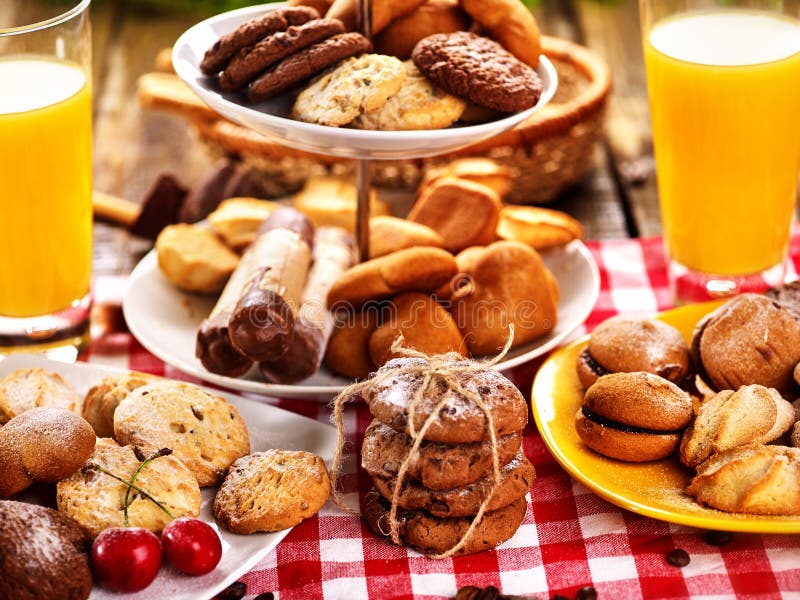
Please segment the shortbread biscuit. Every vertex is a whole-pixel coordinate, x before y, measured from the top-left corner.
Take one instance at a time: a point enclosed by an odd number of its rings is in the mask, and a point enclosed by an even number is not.
[[[211,294],[220,292],[239,262],[239,256],[221,242],[214,232],[201,226],[179,223],[165,228],[159,235],[155,244],[160,272],[172,283],[185,291]]]
[[[124,526],[123,507],[127,486],[108,475],[85,467],[57,484],[57,499],[58,509],[75,520],[94,538],[106,528]],[[197,517],[200,511],[201,493],[196,479],[180,459],[174,454],[153,459],[139,474],[135,483],[167,507],[174,517],[186,516]],[[143,462],[137,457],[132,446],[120,446],[111,439],[102,438],[97,441],[96,448],[86,465],[95,464],[124,479],[128,480]],[[129,497],[128,514],[130,525],[145,528],[158,534],[171,519],[150,500],[133,490]]]
[[[438,518],[423,510],[412,510],[398,509],[397,518],[399,525],[399,536],[402,542],[424,554],[431,556],[446,552],[455,546],[470,527],[472,517],[448,518]],[[524,519],[527,509],[527,501],[523,498],[496,511],[486,512],[466,543],[455,555],[465,555],[491,549],[512,537]],[[388,538],[390,530],[389,518],[390,504],[374,489],[367,494],[363,516],[371,530],[377,535]]]
[[[350,123],[358,116],[372,113],[381,109],[389,99],[399,92],[407,78],[405,68],[399,60],[393,57],[374,54],[368,54],[347,59],[331,71],[324,74],[315,80],[299,94],[292,110],[291,117],[297,120],[331,126],[342,126]]]
[[[248,91],[248,98],[255,103],[263,101],[288,91],[303,82],[345,59],[369,52],[372,48],[371,42],[360,33],[345,33],[339,34],[292,54],[252,82]]]
[[[160,380],[161,378],[149,374],[132,371],[124,374],[107,376],[98,384],[89,389],[84,399],[82,416],[93,428],[97,437],[114,437],[113,419],[116,408],[129,392],[137,388]]]
[[[265,36],[284,30],[293,25],[299,25],[310,20],[319,18],[320,14],[312,8],[304,6],[298,6],[270,10],[261,15],[242,24],[216,41],[206,52],[200,64],[200,68],[203,73],[210,75],[214,74],[223,69],[233,55],[240,50],[256,43]]]
[[[4,424],[16,416],[30,409],[43,406],[66,409],[77,413],[81,413],[81,400],[77,393],[59,374],[47,371],[41,368],[17,369],[0,380],[0,424]]]
[[[490,441],[466,444],[445,444],[433,442],[423,442],[419,449],[419,458],[409,464],[406,477],[419,482],[429,490],[443,490],[469,485],[492,471],[492,450]],[[412,439],[375,419],[365,432],[361,455],[362,467],[374,478],[390,479],[397,476],[402,464],[409,454],[412,446]],[[497,438],[498,461],[501,467],[509,463],[521,448],[522,434],[518,432]]]
[[[460,0],[461,6],[489,35],[520,60],[531,67],[535,67],[538,63],[542,49],[539,29],[536,20],[528,8],[518,0]]]
[[[445,518],[471,516],[477,514],[482,504],[494,488],[487,510],[494,511],[523,498],[528,492],[535,478],[535,469],[520,451],[512,460],[501,469],[500,483],[495,487],[494,477],[491,470],[483,477],[472,483],[456,488],[441,490],[430,490],[411,480],[404,481],[401,491],[397,499],[398,505],[409,510],[425,510],[436,517]],[[375,478],[372,483],[384,498],[391,501],[397,480]]]
[[[422,39],[414,48],[412,59],[422,73],[445,91],[479,105],[504,112],[518,112],[534,106],[538,101],[543,89],[541,81],[533,69],[519,60],[494,41],[468,32],[458,32],[447,34],[435,34]]]
[[[370,300],[381,300],[403,292],[412,291],[431,292],[451,279],[457,272],[456,262],[452,255],[444,249],[428,247],[418,247],[405,249],[385,256],[360,263],[346,271],[330,289],[327,300],[328,307],[335,309],[341,307],[349,309],[357,309]]]
[[[520,391],[506,378],[495,370],[477,368],[473,371],[463,371],[456,374],[456,379],[462,388],[471,393],[479,396],[491,415],[496,436],[503,436],[520,431],[526,426],[528,412],[527,405]],[[448,400],[432,422],[425,435],[425,440],[448,443],[467,443],[482,442],[490,438],[484,411],[472,401],[458,393],[451,393]],[[400,432],[409,433],[409,407],[423,380],[414,374],[398,374],[384,379],[372,386],[366,399],[373,416],[385,424]],[[442,387],[435,387],[416,404],[414,416],[414,429],[418,432],[441,399]],[[403,358],[389,361],[378,373],[395,368],[423,368],[430,365],[430,361],[422,358]],[[476,366],[474,361],[464,359],[447,362],[444,366],[463,367]]]
[[[424,130],[446,128],[458,120],[466,105],[465,101],[443,91],[422,75],[411,60],[403,62],[407,77],[399,91],[389,99],[383,107],[376,111],[358,116],[351,124],[354,128],[374,130]]]
[[[236,459],[250,452],[250,445],[246,426],[236,409],[221,397],[209,393],[194,385],[175,381],[165,381],[140,387],[129,393],[117,408],[114,417],[115,438],[122,444],[131,444],[143,453],[148,454],[161,448],[170,448],[176,456],[182,460],[197,479],[201,487],[216,485],[223,479],[228,468]]]
[[[318,512],[325,503],[330,493],[330,481],[323,459],[309,452],[272,449],[242,457],[233,464],[218,491],[214,503],[214,514],[221,525],[230,531],[240,534],[277,531],[290,528]]]
[[[217,233],[227,246],[238,251],[242,250],[255,240],[259,227],[280,205],[276,202],[254,198],[244,197],[224,199],[217,208],[207,218],[212,229]]]
[[[220,86],[223,90],[230,91],[236,90],[244,86],[267,68],[291,54],[334,35],[344,33],[344,27],[340,20],[333,19],[315,19],[297,26],[291,26],[287,29],[273,34],[266,37],[251,47],[240,50],[232,59],[220,76],[219,81]]]

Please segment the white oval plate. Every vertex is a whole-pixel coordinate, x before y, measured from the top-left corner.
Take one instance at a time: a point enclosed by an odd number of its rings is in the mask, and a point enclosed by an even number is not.
[[[277,143],[304,151],[349,158],[384,159],[420,158],[438,155],[487,139],[519,124],[550,101],[557,87],[557,75],[552,63],[543,55],[536,70],[543,83],[543,93],[537,104],[527,110],[511,114],[501,119],[476,125],[454,126],[446,129],[417,131],[372,131],[331,127],[301,122],[287,118],[296,94],[288,93],[268,101],[250,106],[239,93],[222,93],[212,78],[203,74],[198,68],[204,53],[222,35],[229,32],[242,23],[267,11],[283,6],[283,2],[244,8],[220,14],[198,23],[182,34],[173,47],[173,63],[176,73],[201,99],[222,116],[260,133]]]
[[[223,549],[221,561],[213,571],[205,575],[194,577],[183,574],[165,564],[152,584],[141,592],[128,594],[114,593],[99,587],[94,587],[89,600],[203,600],[212,598],[249,571],[287,535],[290,529],[272,533],[260,533],[249,535],[239,535],[231,533],[217,525],[213,515],[213,502],[216,488],[202,488],[200,519],[212,525],[220,536]],[[206,391],[221,395],[236,408],[246,422],[252,451],[262,451],[272,448],[308,451],[321,456],[330,468],[335,451],[337,439],[336,430],[331,426],[264,403],[212,390]],[[106,376],[124,372],[110,367],[84,363],[62,363],[35,355],[12,355],[0,362],[0,378],[19,368],[40,368],[60,374],[83,397],[90,387],[98,383]],[[23,494],[20,500],[36,502],[37,497]]]
[[[289,385],[265,383],[256,368],[238,379],[207,372],[194,354],[196,333],[202,321],[210,312],[217,299],[213,297],[188,294],[180,291],[165,279],[158,269],[156,251],[150,251],[135,268],[129,280],[129,286],[123,300],[123,312],[130,331],[146,349],[163,361],[189,374],[211,383],[231,389],[277,397],[328,400],[352,382],[322,368],[313,376],[297,384]],[[504,371],[541,355],[556,347],[584,322],[593,307],[599,293],[599,272],[596,264],[585,244],[575,241],[565,247],[543,252],[541,258],[557,279],[560,290],[557,325],[550,335],[513,349],[495,368]]]

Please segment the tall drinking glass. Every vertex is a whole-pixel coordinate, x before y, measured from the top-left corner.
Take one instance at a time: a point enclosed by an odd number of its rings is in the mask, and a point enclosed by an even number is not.
[[[58,351],[72,356],[87,341],[90,294],[92,223],[91,193],[92,185],[91,42],[88,8],[91,0],[81,0],[59,16],[33,24],[0,23],[0,353],[19,351]],[[11,10],[0,11],[1,15],[25,15],[31,0],[10,0]]]
[[[800,0],[639,0],[663,231],[675,300],[680,303],[730,295],[744,291],[759,291],[784,279],[800,164]]]

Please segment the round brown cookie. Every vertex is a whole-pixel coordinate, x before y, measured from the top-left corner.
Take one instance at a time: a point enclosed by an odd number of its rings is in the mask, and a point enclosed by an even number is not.
[[[288,528],[317,513],[325,503],[330,492],[330,480],[323,460],[318,456],[308,452],[271,449],[267,451],[252,454],[239,459],[231,467],[215,498],[214,513],[220,524],[230,531],[240,534],[277,531]]]
[[[36,407],[46,407],[61,408],[80,413],[80,398],[75,391],[59,374],[47,371],[41,368],[28,368],[15,370],[0,380],[0,424],[5,423],[16,416]]]
[[[463,517],[477,514],[482,503],[488,496],[495,484],[491,470],[482,477],[469,485],[443,490],[429,490],[412,481],[404,481],[401,492],[397,501],[399,506],[412,510],[424,509],[437,517]],[[535,469],[521,451],[501,470],[501,480],[490,500],[487,511],[497,510],[524,497],[535,478]],[[391,500],[397,479],[384,479],[374,478],[373,482],[375,487],[387,500]]]
[[[370,51],[372,47],[371,42],[360,33],[343,33],[331,37],[297,52],[280,61],[274,68],[268,71],[252,82],[249,88],[248,95],[252,102],[259,102],[283,93],[318,74],[342,60]]]
[[[129,392],[144,385],[158,381],[160,377],[133,371],[124,374],[107,376],[98,384],[89,389],[84,399],[83,412],[83,418],[91,424],[97,437],[114,437],[113,418],[116,408]]]
[[[518,112],[534,106],[542,94],[542,84],[536,72],[511,54],[496,42],[469,32],[457,32],[448,34],[434,34],[419,41],[412,53],[412,59],[422,73],[447,92],[485,107],[505,112]]]
[[[56,498],[59,511],[74,519],[90,536],[95,537],[106,528],[124,526],[124,499],[128,486],[108,475],[91,469],[80,469],[56,485]],[[197,517],[200,511],[201,493],[195,477],[179,458],[173,455],[154,458],[138,475],[136,484],[164,504],[174,517],[186,516]],[[120,446],[109,438],[99,438],[96,444],[94,452],[87,462],[96,464],[127,481],[142,464],[131,446]],[[132,493],[129,498],[128,515],[131,526],[143,527],[158,534],[171,519],[150,500],[138,493]]]
[[[129,393],[116,409],[114,416],[115,439],[122,444],[131,444],[146,455],[162,448],[170,448],[177,457],[181,459],[195,476],[201,487],[216,485],[222,481],[229,466],[237,459],[249,453],[250,445],[246,426],[236,409],[219,396],[213,395],[194,385],[175,381],[165,381],[140,387]]]
[[[472,519],[468,517],[454,518],[438,518],[423,510],[411,511],[399,508],[397,512],[397,518],[399,525],[399,537],[403,543],[427,555],[434,555],[446,552],[456,545],[469,528]],[[522,522],[527,510],[527,501],[523,498],[496,511],[486,512],[466,543],[455,555],[467,555],[493,548],[512,537]],[[367,493],[363,515],[370,529],[377,535],[388,538],[390,529],[389,520],[390,504],[374,489]]]
[[[495,433],[499,437],[523,430],[527,422],[528,407],[520,391],[506,378],[495,370],[478,368],[474,371],[458,373],[455,377],[459,384],[468,392],[478,395],[492,416]],[[461,443],[482,442],[489,438],[484,412],[475,403],[458,393],[452,393],[427,431],[425,440],[449,443]],[[408,433],[408,408],[423,380],[415,374],[397,374],[372,386],[367,399],[370,410],[374,417],[398,431]],[[441,394],[445,392],[443,384],[435,388],[436,393],[423,396],[415,408],[414,430],[419,430],[441,399]],[[430,364],[428,360],[420,358],[402,358],[391,360],[379,370],[379,374],[395,368],[425,368]],[[477,364],[466,359],[447,363],[447,366],[461,367]]]
[[[254,46],[240,50],[231,60],[220,76],[219,81],[220,86],[223,90],[230,91],[241,88],[270,66],[295,52],[333,36],[344,32],[344,27],[340,20],[332,19],[315,19],[298,26],[291,26],[286,30],[275,33],[263,39]]]
[[[203,73],[211,75],[223,69],[231,57],[240,50],[256,43],[264,37],[286,29],[290,26],[295,26],[320,17],[319,13],[312,8],[304,6],[297,6],[270,10],[266,13],[244,23],[232,31],[220,37],[206,52],[200,64],[200,69]]]
[[[92,587],[88,556],[90,541],[82,530],[72,519],[50,508],[16,501],[0,501],[0,563],[2,575],[0,579],[0,598],[12,600],[83,600],[89,597]]]
[[[443,490],[467,485],[476,481],[492,470],[492,456],[491,445],[489,441],[480,443],[450,445],[432,442],[423,442],[419,450],[419,458],[410,464],[406,477],[420,482],[426,488],[433,490]],[[361,455],[363,468],[374,478],[390,479],[396,476],[410,451],[412,443],[411,438],[390,428],[375,419],[366,430]],[[510,462],[521,448],[522,433],[514,433],[498,438],[497,445],[499,462],[502,467]]]

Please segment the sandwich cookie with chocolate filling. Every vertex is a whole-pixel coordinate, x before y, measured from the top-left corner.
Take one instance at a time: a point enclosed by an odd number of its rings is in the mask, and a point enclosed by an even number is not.
[[[577,411],[575,424],[576,430],[583,443],[600,454],[625,461],[642,462],[657,460],[670,456],[677,449],[684,428],[690,423],[693,414],[691,396],[676,385],[659,376],[643,372],[609,374],[602,377],[586,391],[582,407]]]

